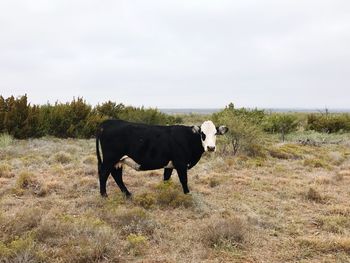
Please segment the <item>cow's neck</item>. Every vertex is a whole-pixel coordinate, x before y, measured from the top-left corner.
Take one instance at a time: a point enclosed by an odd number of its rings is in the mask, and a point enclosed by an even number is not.
[[[191,149],[191,159],[189,165],[189,169],[196,165],[200,159],[204,151],[202,144],[201,139],[199,134],[193,134],[191,137]]]

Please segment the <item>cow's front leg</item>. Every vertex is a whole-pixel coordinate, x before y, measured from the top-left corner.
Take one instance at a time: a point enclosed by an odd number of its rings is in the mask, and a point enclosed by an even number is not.
[[[177,174],[178,172],[179,179],[182,185],[184,193],[186,194],[190,192],[189,191],[187,183],[187,167],[185,166],[181,166],[177,168],[176,167]]]
[[[171,168],[165,168],[164,171],[164,181],[168,181],[170,179],[173,169]]]

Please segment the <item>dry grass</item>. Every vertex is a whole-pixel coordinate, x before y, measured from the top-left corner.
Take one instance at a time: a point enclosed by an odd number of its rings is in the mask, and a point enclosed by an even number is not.
[[[202,242],[206,245],[213,248],[222,248],[227,249],[242,248],[247,241],[247,228],[246,224],[243,219],[238,217],[234,217],[229,219],[222,219],[216,220],[207,225],[203,230],[203,237]]]
[[[347,144],[326,144],[319,146],[303,146],[295,143],[273,144],[268,149],[270,156],[264,158],[241,156],[220,156],[220,152],[213,155],[205,155],[196,167],[189,171],[189,185],[192,195],[184,195],[175,171],[170,182],[162,183],[162,171],[136,172],[126,167],[124,175],[125,184],[133,194],[133,199],[125,199],[111,177],[108,182],[109,199],[99,197],[94,141],[50,138],[6,143],[0,152],[0,262],[350,262],[350,156]]]

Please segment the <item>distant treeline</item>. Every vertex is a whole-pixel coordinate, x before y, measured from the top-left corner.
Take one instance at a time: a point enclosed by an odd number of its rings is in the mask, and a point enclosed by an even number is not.
[[[232,102],[223,110],[212,115],[216,120],[219,116],[230,114],[231,118],[244,120],[259,126],[264,131],[270,133],[288,133],[299,129],[304,130],[313,130],[319,132],[329,133],[342,132],[350,132],[350,113],[331,113],[326,109],[325,112],[313,113],[269,113],[263,110],[255,109],[235,108]]]
[[[32,105],[28,103],[27,94],[16,98],[13,96],[6,98],[0,95],[0,133],[7,133],[17,138],[22,139],[34,137],[40,137],[48,135],[64,138],[90,138],[94,136],[97,127],[103,120],[111,118],[120,119],[150,124],[159,124],[163,125],[181,123],[181,118],[165,114],[156,109],[150,108],[125,106],[124,104],[109,101],[93,107],[82,98],[73,99],[71,102],[40,105]]]
[[[27,95],[17,97],[11,96],[7,98],[0,96],[0,133],[7,133],[17,138],[22,139],[49,135],[64,138],[90,138],[94,136],[97,127],[103,120],[111,118],[150,124],[168,125],[182,123],[184,119],[177,115],[169,115],[161,112],[157,109],[150,108],[126,106],[121,103],[117,103],[110,101],[100,104],[94,107],[89,104],[82,98],[73,99],[71,102],[40,105],[32,105],[28,102]],[[232,126],[231,131],[238,134],[243,130],[249,131],[253,124],[255,130],[259,130],[269,133],[281,133],[282,135],[299,129],[330,133],[339,132],[350,132],[350,114],[345,113],[339,114],[326,112],[309,114],[303,113],[268,113],[263,110],[253,109],[237,108],[231,103],[222,110],[207,117],[213,119],[216,123],[225,124],[231,122]]]

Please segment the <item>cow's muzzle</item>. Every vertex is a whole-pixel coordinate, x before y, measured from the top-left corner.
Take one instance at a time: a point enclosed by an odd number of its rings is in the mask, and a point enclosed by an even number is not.
[[[212,152],[216,151],[215,150],[215,146],[207,146],[207,151]]]

